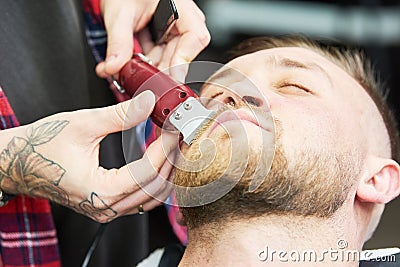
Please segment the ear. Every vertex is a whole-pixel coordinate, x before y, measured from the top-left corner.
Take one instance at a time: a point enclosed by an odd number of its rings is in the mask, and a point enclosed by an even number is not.
[[[387,159],[374,157],[374,159],[370,158],[367,165],[368,171],[362,178],[359,183],[356,193],[358,199],[363,202],[368,202],[380,204],[385,204],[397,197],[400,193],[400,168],[399,164],[395,161],[391,159]]]

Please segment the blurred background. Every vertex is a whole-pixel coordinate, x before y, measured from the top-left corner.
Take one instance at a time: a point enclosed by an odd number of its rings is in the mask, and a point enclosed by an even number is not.
[[[329,1],[279,1],[257,0],[203,0],[197,2],[205,14],[212,39],[211,44],[197,59],[226,63],[228,56],[227,51],[242,40],[250,37],[264,35],[279,35],[291,33],[300,33],[316,39],[334,39],[362,47],[380,73],[381,78],[390,90],[388,97],[390,103],[396,114],[396,118],[400,117],[399,99],[400,77],[399,67],[400,63],[400,1],[396,0],[381,1],[377,0],[363,0],[357,1],[351,0]],[[387,205],[387,206],[378,229],[372,239],[366,243],[365,249],[391,247],[395,246],[400,247],[400,200],[399,198]]]

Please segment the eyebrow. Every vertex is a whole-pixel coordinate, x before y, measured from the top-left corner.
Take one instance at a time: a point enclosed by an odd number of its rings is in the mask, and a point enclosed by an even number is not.
[[[308,62],[304,63],[290,58],[282,57],[277,57],[274,55],[270,55],[265,60],[267,64],[271,64],[280,67],[287,68],[302,69],[309,70],[320,73],[328,80],[331,85],[333,84],[331,78],[324,68],[317,64],[313,62]],[[239,72],[231,68],[227,68],[218,72],[210,77],[206,82],[206,84],[213,83],[217,83],[218,81],[230,76],[232,74]]]
[[[218,85],[222,85],[222,81],[224,78],[231,77],[236,73],[239,72],[231,68],[225,68],[227,69],[217,71],[216,73],[212,75],[205,81],[203,85],[200,89],[199,91],[200,93],[211,84]]]
[[[326,71],[326,70],[316,63],[312,62],[308,62],[304,63],[290,58],[277,58],[274,56],[272,56],[267,59],[267,61],[271,62],[271,61],[279,67],[292,68],[302,69],[309,70],[321,73],[329,82],[332,86],[332,81],[330,76],[329,75]]]
[[[207,83],[216,83],[216,81],[220,80],[226,77],[228,77],[232,74],[236,74],[234,73],[238,71],[236,71],[231,68],[227,68],[227,69],[220,71],[210,77],[206,82]]]

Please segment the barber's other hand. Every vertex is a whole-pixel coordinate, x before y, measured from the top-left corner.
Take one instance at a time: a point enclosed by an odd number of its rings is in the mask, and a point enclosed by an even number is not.
[[[162,45],[154,45],[147,31],[140,33],[140,40],[145,54],[152,59],[156,66],[163,69],[181,64],[182,67],[172,68],[170,74],[179,81],[183,81],[187,73],[187,64],[183,64],[191,61],[210,43],[210,36],[205,23],[205,17],[202,12],[192,0],[174,0],[179,14],[179,18],[172,29],[167,43]],[[133,51],[133,33],[143,30],[149,23],[157,7],[158,0],[132,0],[128,1],[120,0],[102,0],[101,6],[108,37],[107,53],[105,62],[99,63],[96,68],[97,74],[101,77],[105,77],[118,73],[125,63],[131,59]]]
[[[167,160],[167,155],[172,154],[178,142],[178,137],[171,134],[162,134],[147,150],[143,157],[118,169],[107,170],[99,166],[99,151],[100,141],[108,134],[130,128],[147,119],[154,106],[155,96],[149,91],[145,91],[134,99],[112,106],[103,108],[82,110],[57,114],[25,126],[12,129],[10,141],[1,155],[0,166],[3,175],[1,184],[4,191],[15,194],[23,194],[46,198],[84,214],[99,222],[107,222],[125,214],[136,214],[142,209],[146,211],[152,209],[168,197],[171,187],[167,180],[172,167],[172,161]]]

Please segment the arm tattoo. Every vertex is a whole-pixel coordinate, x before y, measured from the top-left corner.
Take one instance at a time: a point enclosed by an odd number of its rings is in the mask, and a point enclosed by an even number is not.
[[[47,122],[37,127],[33,127],[28,130],[27,138],[17,137],[13,137],[6,148],[0,154],[0,185],[4,181],[13,186],[14,191],[24,194],[43,197],[55,202],[73,209],[95,219],[102,216],[110,220],[117,216],[117,212],[108,205],[94,192],[92,192],[90,198],[83,201],[76,207],[70,202],[68,193],[58,185],[66,172],[66,170],[57,163],[46,158],[35,150],[35,147],[49,142],[62,131],[69,122],[65,120],[56,120],[58,121]]]
[[[15,191],[24,194],[33,195],[47,198],[64,205],[69,205],[69,198],[67,193],[58,186],[66,170],[58,164],[46,158],[39,153],[35,151],[35,147],[47,143],[60,133],[69,122],[65,120],[62,121],[58,120],[57,121],[47,122],[37,127],[31,127],[27,138],[17,137],[13,137],[9,144],[0,154],[0,184],[4,181],[13,185]]]
[[[103,216],[107,218],[107,222],[113,218],[117,215],[117,212],[108,205],[94,192],[91,193],[90,199],[86,199],[79,204],[80,211],[87,216],[91,217],[98,218]]]

